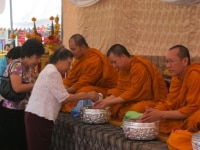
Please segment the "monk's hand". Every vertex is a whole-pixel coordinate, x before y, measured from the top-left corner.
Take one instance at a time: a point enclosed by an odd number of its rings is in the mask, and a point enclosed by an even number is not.
[[[104,109],[106,107],[105,103],[105,99],[101,99],[103,100],[96,101],[93,106],[92,108],[97,109]]]
[[[88,99],[93,100],[91,101],[95,102],[99,100],[99,94],[95,91],[90,91],[92,92],[88,92],[87,95],[88,95]]]
[[[67,89],[70,87],[66,85],[64,85],[66,90]]]
[[[146,107],[146,110],[144,114],[140,117],[140,121],[143,122],[150,122],[157,121],[161,119],[162,111],[160,111],[160,110],[149,107]]]

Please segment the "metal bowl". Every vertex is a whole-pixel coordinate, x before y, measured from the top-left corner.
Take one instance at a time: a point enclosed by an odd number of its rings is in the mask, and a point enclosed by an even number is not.
[[[147,123],[142,123],[137,120],[129,119],[124,119],[122,125],[123,130],[126,138],[134,140],[152,140],[157,138],[159,133],[159,121]]]
[[[194,133],[192,136],[192,146],[193,150],[199,150],[200,148],[200,133]]]
[[[80,117],[83,122],[89,124],[100,124],[107,123],[109,121],[110,117],[111,114],[110,109],[94,109],[90,108],[93,106],[83,106],[80,110]]]

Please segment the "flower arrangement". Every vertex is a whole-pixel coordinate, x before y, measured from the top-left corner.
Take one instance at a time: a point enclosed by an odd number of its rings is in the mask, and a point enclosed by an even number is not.
[[[15,31],[11,31],[10,36],[11,41],[10,45],[11,43],[14,48],[15,46],[15,39],[17,35],[17,32]]]
[[[34,17],[33,16],[32,20],[34,24],[34,25],[33,29],[31,33],[27,33],[26,36],[26,38],[31,39],[29,38],[34,38],[40,41],[41,43],[42,41],[42,35],[39,33],[37,31],[35,21],[36,23],[36,18]]]
[[[14,40],[16,38],[16,34],[15,33],[11,33],[10,36],[10,38]]]
[[[62,42],[59,37],[59,32],[60,26],[58,22],[59,21],[59,17],[58,16],[54,18],[52,15],[49,19],[50,19],[52,23],[51,26],[51,30],[50,35],[49,35],[44,43],[46,49],[48,49],[49,53],[49,55],[52,55],[54,53],[55,49],[59,47],[60,46]],[[55,26],[53,22],[53,21],[55,21]]]

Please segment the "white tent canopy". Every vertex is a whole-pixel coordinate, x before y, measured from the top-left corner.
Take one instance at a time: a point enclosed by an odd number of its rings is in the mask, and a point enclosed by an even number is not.
[[[33,27],[33,23],[31,20],[32,17],[35,17],[37,19],[36,24],[38,26],[46,25],[51,24],[50,19],[49,21],[50,16],[54,16],[55,18],[58,14],[61,22],[61,0],[11,0],[12,2],[12,11],[10,11],[10,1],[8,0],[0,0],[0,18],[1,22],[0,24],[0,28],[11,28],[10,12],[12,12],[13,24],[13,29],[18,28],[24,28]]]

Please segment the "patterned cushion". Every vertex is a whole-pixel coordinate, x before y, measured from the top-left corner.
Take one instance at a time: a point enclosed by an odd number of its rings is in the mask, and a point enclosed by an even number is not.
[[[137,141],[126,139],[123,133],[123,132],[122,128],[108,124],[96,125],[83,124],[79,117],[73,118],[70,114],[66,113],[60,112],[56,122],[55,125],[52,138],[51,150],[134,150],[132,149],[143,150],[151,149],[158,150],[167,150],[168,148],[166,143],[162,141],[158,140],[146,141]]]

